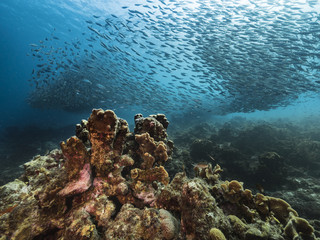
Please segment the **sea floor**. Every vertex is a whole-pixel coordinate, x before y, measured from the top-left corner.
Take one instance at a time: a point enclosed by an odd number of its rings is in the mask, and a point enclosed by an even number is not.
[[[19,178],[24,171],[23,164],[31,160],[35,155],[43,155],[54,149],[59,147],[60,142],[75,134],[75,126],[67,126],[63,128],[42,129],[38,127],[32,126],[20,127],[16,126],[12,126],[5,129],[0,140],[0,162],[1,166],[0,171],[0,185],[3,185],[10,181],[12,181],[16,178]]]
[[[172,162],[166,167],[171,175],[178,169],[182,170],[182,165],[189,176],[193,176],[195,165],[204,163],[219,164],[224,171],[221,175],[225,179],[231,180],[235,179],[244,182],[244,188],[249,188],[255,193],[260,193],[284,199],[298,212],[301,217],[306,218],[320,231],[320,180],[320,128],[317,123],[319,119],[307,119],[297,122],[280,119],[269,121],[251,121],[244,118],[235,118],[225,123],[201,123],[188,127],[172,129],[169,133],[175,144],[175,149]],[[316,232],[319,237],[320,232]]]

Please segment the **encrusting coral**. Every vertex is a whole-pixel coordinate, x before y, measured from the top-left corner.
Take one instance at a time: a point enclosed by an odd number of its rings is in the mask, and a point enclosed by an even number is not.
[[[68,139],[66,143],[62,141],[60,145],[62,152],[66,159],[65,166],[69,179],[70,180],[76,177],[79,173],[79,169],[82,169],[85,164],[89,162],[89,154],[85,146],[81,140],[76,137],[72,137]]]
[[[171,181],[164,165],[170,160],[174,145],[168,138],[166,130],[169,123],[163,114],[151,115],[145,118],[140,114],[135,116],[135,131],[131,133],[125,120],[120,119],[110,110],[95,109],[87,121],[83,120],[77,127],[77,137],[72,137],[61,144],[61,150],[54,150],[45,156],[37,156],[31,161],[25,164],[25,174],[19,179],[0,187],[0,240],[47,239],[78,239],[82,240],[117,239],[142,239],[167,240],[182,239],[225,240],[252,239],[259,240],[316,239],[312,226],[304,219],[299,217],[296,211],[284,200],[259,194],[254,195],[249,189],[243,189],[243,183],[236,181],[220,181],[221,168],[218,164],[213,168],[211,164],[199,163],[195,166],[196,177],[190,180],[184,172],[177,173]]]
[[[211,240],[226,240],[226,239],[224,235],[220,230],[216,228],[212,228],[210,231],[210,234],[209,232]]]

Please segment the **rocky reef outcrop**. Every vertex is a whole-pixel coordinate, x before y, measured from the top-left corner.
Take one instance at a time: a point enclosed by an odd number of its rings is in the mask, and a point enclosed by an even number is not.
[[[196,177],[191,179],[183,172],[177,173],[171,181],[164,165],[172,158],[173,142],[169,140],[166,131],[169,123],[165,116],[161,114],[144,117],[140,114],[136,115],[134,132],[130,132],[126,121],[117,117],[115,113],[109,110],[95,109],[87,121],[82,121],[77,127],[77,135],[61,143],[61,150],[56,149],[44,156],[37,156],[31,161],[25,164],[25,173],[21,178],[0,187],[0,240],[15,239],[62,239],[92,240],[105,239],[157,239],[161,240],[186,239],[216,240],[231,239],[257,240],[315,239],[314,230],[307,220],[299,217],[297,212],[286,202],[282,199],[266,196],[260,193],[255,195],[236,180],[224,181],[220,178],[221,169],[219,165],[200,163],[195,166]]]

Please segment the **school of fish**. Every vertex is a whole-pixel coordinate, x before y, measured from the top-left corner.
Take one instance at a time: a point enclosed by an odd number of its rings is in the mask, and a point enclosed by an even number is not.
[[[127,108],[133,106],[142,106],[145,110],[169,112],[180,111],[198,111],[225,114],[233,112],[251,112],[257,110],[266,110],[290,104],[302,94],[317,96],[320,88],[320,3],[316,0],[293,1],[287,0],[250,0],[246,1],[226,0],[148,0],[131,5],[123,5],[121,14],[111,14],[106,16],[94,15],[85,21],[82,35],[73,41],[65,41],[60,38],[57,30],[40,42],[30,44],[31,55],[38,63],[32,71],[30,82],[34,88],[28,99],[31,105],[38,108],[55,108],[70,111],[86,111],[94,107],[115,108]]]

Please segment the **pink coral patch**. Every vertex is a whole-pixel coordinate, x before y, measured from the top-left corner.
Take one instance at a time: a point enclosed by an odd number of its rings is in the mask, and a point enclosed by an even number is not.
[[[73,181],[68,183],[65,187],[65,188],[60,191],[59,192],[58,194],[62,196],[69,196],[85,192],[87,190],[91,187],[92,183],[91,176],[91,168],[89,163],[86,163],[83,168],[80,172],[79,174],[79,178]]]
[[[147,204],[152,206],[156,199],[154,191],[154,189],[150,187],[148,190],[149,191],[143,191],[139,193],[136,194],[136,197],[143,201],[144,204]]]

